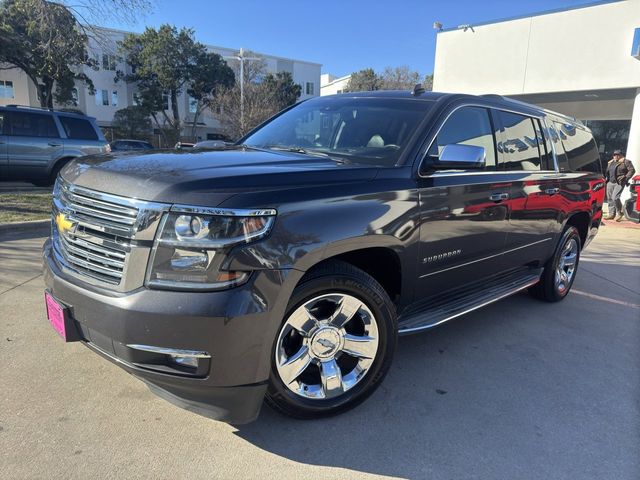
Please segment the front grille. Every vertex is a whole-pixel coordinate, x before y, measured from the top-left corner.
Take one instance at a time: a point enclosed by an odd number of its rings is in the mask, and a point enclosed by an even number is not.
[[[161,212],[165,210],[164,205],[141,201],[99,192],[75,186],[58,180],[54,190],[52,232],[53,244],[59,263],[74,274],[116,286],[120,286],[133,253],[138,253],[138,257],[144,263]]]
[[[115,202],[116,196],[107,201],[103,195],[84,189],[80,190],[64,183],[56,190],[54,205],[54,243],[67,266],[80,273],[107,283],[118,285],[122,279],[127,255],[131,248],[131,240],[134,234],[139,210],[129,205]]]

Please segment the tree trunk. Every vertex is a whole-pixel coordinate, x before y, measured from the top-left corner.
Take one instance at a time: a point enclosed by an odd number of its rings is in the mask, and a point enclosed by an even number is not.
[[[171,104],[173,119],[174,119],[173,126],[176,132],[178,140],[180,138],[180,131],[181,127],[179,110],[178,106],[177,97],[177,91],[172,89],[170,92],[171,98]]]

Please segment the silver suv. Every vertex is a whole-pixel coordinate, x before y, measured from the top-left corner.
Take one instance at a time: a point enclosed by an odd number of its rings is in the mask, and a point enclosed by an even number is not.
[[[22,106],[11,105],[0,108],[0,178],[10,180],[26,180],[38,185],[48,185],[52,184],[61,168],[69,161],[80,156],[108,152],[109,146],[94,118],[74,113]]]

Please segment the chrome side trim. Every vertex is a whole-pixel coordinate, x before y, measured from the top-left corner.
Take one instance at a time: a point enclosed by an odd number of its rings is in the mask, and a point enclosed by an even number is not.
[[[251,216],[275,216],[277,213],[275,209],[236,209],[214,208],[209,207],[175,204],[170,207],[170,212],[186,213],[201,214],[219,216],[240,216],[244,217]]]
[[[209,359],[212,356],[208,353],[203,351],[189,350],[160,347],[138,344],[127,344],[126,346],[133,349],[143,351],[160,354],[168,355],[172,355],[178,357],[201,358],[205,358]]]
[[[454,269],[480,262],[503,255],[509,253],[525,248],[527,248],[544,242],[551,241],[553,237],[549,237],[526,245],[525,245],[510,249],[503,252],[478,259],[458,265],[450,267],[440,270],[422,275],[418,278],[422,278],[441,273]]]
[[[498,301],[530,287],[538,283],[540,278],[538,278],[523,285],[517,287],[495,297],[487,301],[457,313],[449,317],[443,319],[433,324],[429,324],[424,326],[398,330],[398,334],[407,334],[427,330],[453,319],[471,312]]]

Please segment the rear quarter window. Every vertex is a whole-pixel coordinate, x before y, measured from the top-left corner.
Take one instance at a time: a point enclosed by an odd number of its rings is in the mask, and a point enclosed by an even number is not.
[[[85,140],[98,140],[98,136],[92,124],[88,120],[77,118],[62,116],[60,116],[59,119],[66,133],[67,138]]]
[[[556,128],[565,151],[567,159],[568,167],[569,171],[581,171],[602,173],[600,158],[596,142],[588,131],[584,130],[578,126],[566,123],[555,123]]]

